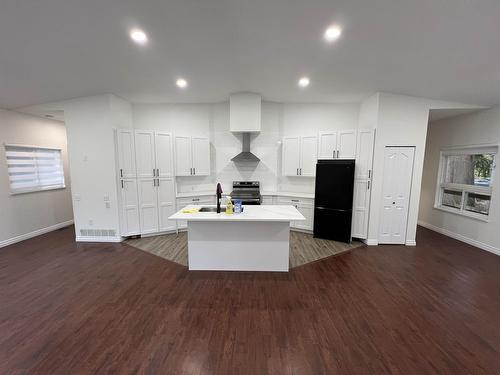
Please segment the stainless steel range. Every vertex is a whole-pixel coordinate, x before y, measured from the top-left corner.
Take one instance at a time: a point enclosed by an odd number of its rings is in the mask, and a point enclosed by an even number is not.
[[[260,184],[258,181],[233,181],[233,191],[231,192],[231,196],[232,200],[241,200],[243,205],[261,205]]]

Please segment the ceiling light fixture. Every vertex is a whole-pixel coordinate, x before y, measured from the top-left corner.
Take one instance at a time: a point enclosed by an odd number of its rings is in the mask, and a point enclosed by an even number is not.
[[[182,78],[178,78],[176,81],[176,85],[180,88],[184,88],[187,87],[187,82],[186,80]]]
[[[299,86],[303,88],[307,87],[310,83],[310,79],[307,77],[303,77],[299,79],[298,84]]]
[[[341,35],[342,34],[342,30],[339,26],[335,25],[332,25],[325,30],[324,35],[324,39],[328,42],[333,42],[337,40]]]
[[[145,44],[148,42],[148,38],[145,32],[139,29],[134,29],[130,31],[130,35],[129,33],[131,39],[138,44],[144,45]]]

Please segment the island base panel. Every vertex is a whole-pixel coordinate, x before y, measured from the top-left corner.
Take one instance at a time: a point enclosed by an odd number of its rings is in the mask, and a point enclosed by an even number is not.
[[[188,262],[189,270],[217,270],[240,271],[274,271],[287,272],[289,268],[289,238],[290,226],[289,222],[206,222],[188,221]]]

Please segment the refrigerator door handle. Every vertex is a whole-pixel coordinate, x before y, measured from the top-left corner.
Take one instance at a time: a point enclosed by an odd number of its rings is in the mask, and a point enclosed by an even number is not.
[[[353,210],[349,209],[335,209],[323,207],[317,206],[319,207],[315,207],[315,209],[322,210],[328,210],[344,212],[349,212]]]

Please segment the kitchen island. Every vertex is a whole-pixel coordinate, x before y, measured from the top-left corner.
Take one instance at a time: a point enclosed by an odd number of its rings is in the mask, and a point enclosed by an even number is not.
[[[244,212],[237,214],[231,214],[211,212],[198,212],[199,206],[187,206],[168,218],[172,220],[185,220],[188,224],[188,264],[189,270],[219,270],[242,271],[276,271],[287,272],[289,267],[289,243],[290,221],[296,221],[305,220],[304,216],[293,206],[283,205],[249,205],[244,207]]]

